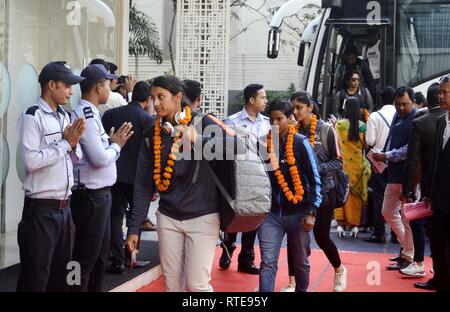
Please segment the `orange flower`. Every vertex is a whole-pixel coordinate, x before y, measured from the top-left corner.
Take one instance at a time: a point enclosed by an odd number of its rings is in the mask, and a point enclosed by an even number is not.
[[[303,200],[304,191],[301,182],[299,171],[296,165],[296,162],[294,150],[294,139],[296,132],[296,128],[293,126],[291,126],[289,132],[286,145],[286,154],[288,163],[290,166],[289,170],[291,174],[291,179],[294,184],[295,195],[290,189],[289,186],[282,173],[281,170],[276,169],[274,174],[287,200],[292,203],[296,205]],[[276,156],[273,152],[273,148],[272,133],[270,132],[267,139],[267,147],[270,159],[270,162],[273,168],[279,168],[279,161]],[[316,126],[317,122],[317,117],[314,125],[313,123],[311,129],[314,130]],[[315,138],[315,130],[314,132],[314,140]]]
[[[161,161],[162,159],[162,139],[161,135],[162,131],[161,126],[161,119],[158,119],[155,124],[154,137],[154,171],[155,175],[153,177],[158,190],[160,193],[165,192],[168,190],[171,184],[171,179],[174,172],[175,161],[177,160],[177,156],[174,154],[178,153],[181,147],[180,138],[174,138],[171,149],[171,153],[169,154],[166,168],[164,169],[164,173],[161,177],[162,169]],[[189,124],[192,120],[192,113],[190,107],[185,107],[186,114],[186,118],[181,121],[181,124],[185,126]],[[160,180],[163,176],[165,180]]]

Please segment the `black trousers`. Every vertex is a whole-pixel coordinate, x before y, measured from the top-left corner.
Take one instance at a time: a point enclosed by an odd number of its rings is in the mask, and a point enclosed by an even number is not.
[[[112,198],[111,219],[111,250],[113,258],[112,263],[117,266],[121,265],[125,265],[128,255],[125,250],[123,236],[123,222],[127,208],[129,206],[132,211],[134,185],[117,182],[111,189]]]
[[[79,262],[81,266],[81,285],[72,286],[70,290],[74,292],[101,292],[103,289],[103,281],[109,253],[111,236],[110,229],[110,222],[112,198],[110,188],[96,190],[85,190],[75,191],[72,196],[71,206],[74,224],[76,228],[73,255],[73,261]]]
[[[432,232],[430,238],[430,246],[433,259],[434,273],[434,281],[436,282],[437,290],[440,291],[450,292],[450,214],[443,213],[435,210],[432,219]]]
[[[329,261],[335,269],[339,268],[341,265],[341,261],[338,250],[336,246],[330,237],[330,233],[331,223],[333,217],[333,213],[335,208],[336,200],[335,190],[333,189],[324,195],[322,203],[316,214],[316,221],[313,232],[316,241],[318,245],[326,255]],[[288,240],[288,260],[289,276],[295,276],[293,265],[293,257],[291,249]]]
[[[386,187],[386,173],[380,174],[372,170],[372,175],[368,185],[372,188],[372,217],[374,228],[373,234],[377,236],[385,236],[385,221],[382,215],[382,209],[384,198],[385,191]]]
[[[238,258],[238,264],[245,266],[253,264],[255,259],[254,245],[256,238],[258,230],[250,232],[242,233],[242,237],[241,242],[242,246],[241,251]],[[236,248],[237,233],[227,233],[227,238],[224,243],[230,253]]]
[[[17,292],[64,292],[68,291],[67,277],[69,273],[67,270],[67,266],[71,260],[71,252],[72,248],[71,241],[71,212],[69,208],[61,209],[56,204],[52,205],[48,203],[37,200],[29,199],[25,199],[22,219],[19,225],[18,232],[18,242],[20,253],[21,268],[20,270],[17,288]]]

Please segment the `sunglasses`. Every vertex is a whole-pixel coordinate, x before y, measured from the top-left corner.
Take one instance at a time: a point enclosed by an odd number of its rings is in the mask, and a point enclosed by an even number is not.
[[[441,77],[439,81],[439,83],[448,83],[450,80],[450,75],[446,75],[446,76]]]
[[[361,80],[360,78],[352,78],[351,81],[353,82],[357,82]]]

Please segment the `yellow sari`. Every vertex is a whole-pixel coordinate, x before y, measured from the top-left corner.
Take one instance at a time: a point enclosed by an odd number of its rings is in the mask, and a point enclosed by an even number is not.
[[[342,150],[343,158],[343,170],[349,175],[350,185],[350,194],[347,203],[341,208],[335,209],[335,214],[336,220],[353,227],[360,225],[361,221],[362,210],[368,199],[368,184],[371,174],[371,167],[369,162],[365,157],[363,152],[364,148],[363,142],[365,133],[367,129],[366,124],[360,121],[359,127],[360,135],[360,140],[356,142],[349,141],[348,136],[350,125],[349,120],[341,120],[336,123],[336,128],[339,138]]]

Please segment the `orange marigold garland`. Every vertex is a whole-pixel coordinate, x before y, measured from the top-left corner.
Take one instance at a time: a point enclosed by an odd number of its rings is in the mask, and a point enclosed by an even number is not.
[[[296,165],[296,161],[294,153],[294,138],[297,131],[295,127],[291,125],[289,132],[286,145],[286,149],[287,161],[291,169],[289,169],[294,187],[295,195],[290,189],[288,183],[285,178],[281,171],[280,167],[279,162],[275,153],[273,143],[272,136],[272,132],[269,133],[267,141],[268,149],[269,156],[271,165],[275,171],[275,175],[280,186],[288,201],[297,204],[301,202],[305,193],[302,184],[299,171]]]
[[[309,132],[309,141],[313,148],[315,147],[316,135],[318,119],[316,115],[314,114],[312,114],[312,115]],[[300,121],[297,126],[297,132],[300,132],[301,125]]]
[[[176,153],[179,153],[180,149],[182,145],[181,140],[181,132],[174,136],[170,154],[169,153],[167,164],[163,171],[161,162],[162,158],[161,153],[163,148],[162,143],[162,139],[161,135],[162,131],[161,122],[161,117],[156,122],[154,136],[154,181],[157,188],[160,193],[165,192],[168,190],[171,184],[171,179],[174,173],[174,169],[173,168],[177,159]],[[190,108],[186,107],[185,109],[186,113],[186,117],[179,124],[186,126],[191,122],[192,118],[192,112]]]

